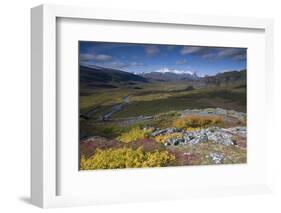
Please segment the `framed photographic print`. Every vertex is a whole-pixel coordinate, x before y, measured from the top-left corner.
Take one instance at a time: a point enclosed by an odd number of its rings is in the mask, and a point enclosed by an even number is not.
[[[79,98],[80,170],[132,168],[157,167],[215,164],[239,164],[246,163],[247,144],[246,135],[246,92],[247,84],[246,73],[247,49],[245,48],[150,44],[123,43],[79,41]]]
[[[34,204],[43,207],[66,206],[185,198],[197,196],[213,196],[249,194],[270,192],[270,116],[272,105],[271,91],[273,74],[272,61],[272,20],[266,19],[205,16],[153,13],[142,11],[126,11],[46,5],[32,8],[32,176],[31,199]]]

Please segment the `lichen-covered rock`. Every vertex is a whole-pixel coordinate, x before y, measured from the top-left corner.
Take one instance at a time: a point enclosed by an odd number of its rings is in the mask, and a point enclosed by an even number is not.
[[[182,131],[178,129],[174,128],[170,128],[162,130],[159,129],[152,133],[151,134],[152,138],[158,135],[162,135],[169,134],[176,132],[180,132],[181,133],[181,137],[172,138],[168,138],[165,142],[164,144],[168,146],[172,145],[176,146],[181,145],[193,145],[201,143],[204,143],[208,141],[212,141],[212,142],[224,145],[236,145],[234,137],[236,136],[243,137],[241,138],[246,137],[246,127],[238,127],[226,129],[217,127],[211,127],[209,128],[192,131]]]
[[[247,128],[245,127],[232,127],[234,128],[230,128],[225,131],[227,131],[233,134],[237,134],[242,137],[245,138],[247,137]]]
[[[218,164],[222,164],[224,160],[225,156],[223,154],[214,152],[215,153],[210,153],[208,157],[210,157],[213,162],[213,163]]]
[[[246,113],[234,111],[235,110],[227,110],[220,108],[207,108],[205,109],[187,109],[181,112],[181,113],[183,117],[189,115],[213,115],[230,116],[236,118],[240,120],[242,120],[246,117]]]
[[[228,145],[234,145],[233,136],[233,134],[229,133],[224,129],[220,128],[215,128],[217,129],[207,129],[206,132],[207,136],[209,141],[212,141],[219,144]]]
[[[183,131],[177,128],[171,127],[173,128],[167,128],[162,130],[158,128],[154,129],[156,130],[152,132],[151,135],[153,137],[160,135],[169,134],[177,132],[179,132]]]

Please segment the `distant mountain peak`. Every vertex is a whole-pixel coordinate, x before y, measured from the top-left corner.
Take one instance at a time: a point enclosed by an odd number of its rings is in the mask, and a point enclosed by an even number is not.
[[[187,74],[194,75],[194,72],[192,72],[188,70],[181,70],[166,68],[162,68],[153,72],[165,73],[169,73],[180,74]]]
[[[197,74],[190,71],[182,70],[178,70],[174,69],[162,68],[164,69],[156,70],[157,71],[139,73],[139,75],[146,78],[151,80],[162,81],[174,81],[191,80],[197,80],[200,78]]]

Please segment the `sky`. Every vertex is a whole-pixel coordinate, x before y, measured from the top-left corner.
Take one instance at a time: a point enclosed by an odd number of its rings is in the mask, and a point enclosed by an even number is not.
[[[217,47],[192,46],[180,45],[171,45],[149,44],[118,43],[104,42],[99,42],[79,41],[79,63],[82,65],[91,65],[122,70],[133,73],[154,72],[194,73],[195,73],[199,76],[212,75],[222,72],[246,69],[247,53],[247,48]]]

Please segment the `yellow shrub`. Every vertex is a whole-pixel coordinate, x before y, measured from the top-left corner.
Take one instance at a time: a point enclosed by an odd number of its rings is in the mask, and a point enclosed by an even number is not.
[[[181,128],[181,129],[186,127],[186,122],[184,118],[181,118],[177,119],[173,122],[173,126],[177,128]]]
[[[175,133],[166,134],[162,135],[159,135],[154,138],[157,142],[163,143],[167,142],[165,141],[171,138],[180,138],[182,137],[182,133],[177,133],[177,132]]]
[[[129,148],[110,149],[106,150],[100,150],[98,149],[94,155],[87,159],[83,156],[81,157],[80,162],[80,170],[106,169],[129,168],[155,167],[167,166],[175,160],[175,156],[165,151],[144,152],[143,148],[141,147],[136,150]]]
[[[147,138],[148,134],[151,130],[146,130],[138,128],[140,127],[136,127],[132,129],[128,132],[122,133],[118,138],[117,136],[117,140],[121,141],[122,142],[127,143],[141,139]]]
[[[189,115],[187,116],[182,118],[176,119],[173,123],[174,127],[181,128],[190,128],[188,127],[195,128],[206,127],[211,126],[218,125],[223,123],[223,118],[222,116],[212,115]]]
[[[199,127],[186,127],[185,130],[188,131],[196,131],[202,129]]]
[[[237,123],[238,125],[245,126],[247,125],[247,121],[246,117],[239,119]]]

